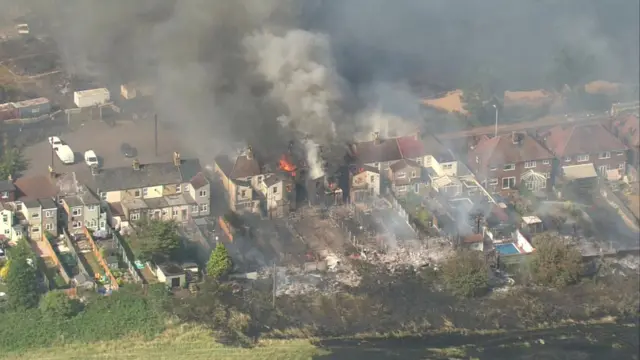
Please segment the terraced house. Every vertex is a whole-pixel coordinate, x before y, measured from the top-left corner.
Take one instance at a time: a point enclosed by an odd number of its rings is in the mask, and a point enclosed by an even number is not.
[[[130,223],[145,218],[151,218],[184,222],[191,218],[210,215],[210,184],[202,172],[198,159],[181,159],[179,153],[174,153],[172,162],[141,164],[135,159],[130,167],[120,167],[103,169],[94,174],[94,180],[97,193],[104,204],[108,207],[111,223],[115,228],[128,227]]]
[[[75,172],[61,175],[57,180],[57,186],[59,190],[59,202],[62,208],[60,220],[68,230],[70,234],[77,234],[83,232],[83,227],[93,230],[106,229],[107,217],[107,213],[101,205],[100,199],[88,189],[77,181]]]

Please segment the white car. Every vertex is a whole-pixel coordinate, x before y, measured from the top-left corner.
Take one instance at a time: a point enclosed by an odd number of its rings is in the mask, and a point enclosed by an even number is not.
[[[84,159],[86,164],[90,167],[98,167],[99,163],[98,158],[96,154],[93,150],[89,150],[84,153]]]
[[[50,144],[53,148],[56,148],[62,145],[64,145],[63,144],[60,138],[56,136],[52,136],[48,138],[48,140]]]

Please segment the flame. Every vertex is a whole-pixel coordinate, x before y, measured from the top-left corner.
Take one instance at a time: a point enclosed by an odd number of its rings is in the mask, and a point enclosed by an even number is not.
[[[296,166],[288,160],[286,156],[282,155],[279,161],[279,168],[287,172],[292,173],[293,177],[295,174]]]

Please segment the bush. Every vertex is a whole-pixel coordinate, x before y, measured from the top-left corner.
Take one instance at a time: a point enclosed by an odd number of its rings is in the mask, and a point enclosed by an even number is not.
[[[443,264],[442,271],[442,275],[446,286],[453,294],[463,297],[470,297],[482,295],[488,291],[488,284],[489,268],[481,252],[465,250],[458,253]]]
[[[42,298],[40,302],[40,309],[45,316],[55,319],[66,319],[75,315],[80,309],[79,302],[72,300],[63,291],[51,291]]]
[[[35,257],[26,239],[21,239],[11,253],[11,260],[6,276],[7,292],[9,296],[9,306],[14,309],[34,308],[38,303],[38,291],[37,276]]]
[[[207,264],[207,275],[215,279],[219,279],[227,274],[231,269],[232,264],[230,256],[226,248],[222,243],[218,243],[216,247],[212,253],[209,260]]]
[[[571,246],[562,238],[544,234],[534,237],[533,241],[536,251],[533,255],[530,266],[532,280],[539,285],[559,287],[563,287],[577,282],[580,278],[583,272],[582,257],[578,249]]]

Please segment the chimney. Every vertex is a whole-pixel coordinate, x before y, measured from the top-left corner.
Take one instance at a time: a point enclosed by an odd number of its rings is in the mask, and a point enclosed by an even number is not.
[[[13,180],[12,176],[10,173],[7,178],[8,180],[8,181],[12,182]]]
[[[133,162],[133,169],[136,170],[140,170],[140,163],[138,159],[134,159]]]
[[[173,162],[176,167],[179,167],[181,164],[181,160],[180,153],[178,152],[174,152],[173,155]]]
[[[512,133],[512,143],[518,145],[520,145],[521,144],[524,137],[524,134],[514,131]]]
[[[248,160],[252,160],[253,158],[253,154],[251,145],[250,147],[249,145],[246,152],[246,156]]]
[[[379,132],[374,132],[374,144],[378,145],[381,144],[381,141]]]

